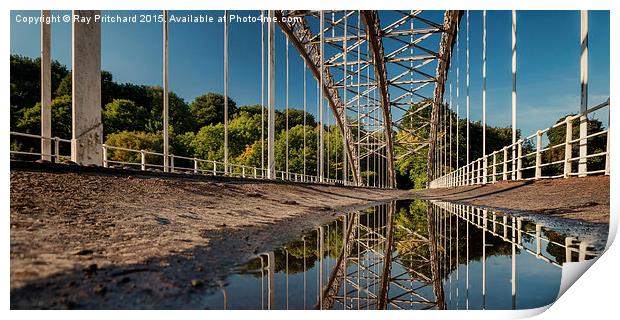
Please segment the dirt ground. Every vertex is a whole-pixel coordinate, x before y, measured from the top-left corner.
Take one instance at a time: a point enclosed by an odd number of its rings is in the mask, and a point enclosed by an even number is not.
[[[223,277],[232,265],[245,262],[254,254],[266,251],[293,238],[305,230],[319,226],[344,210],[366,207],[372,203],[411,195],[409,191],[385,190],[306,184],[298,184],[166,174],[61,165],[24,163],[11,163],[10,214],[11,308],[96,308],[200,308],[200,300],[205,291]]]
[[[517,211],[598,224],[609,224],[610,188],[609,176],[594,176],[589,177],[517,182],[503,182],[481,186],[469,186],[463,187],[421,190],[414,192],[414,196],[426,199],[438,199],[494,208],[506,211]]]
[[[245,262],[255,254],[271,250],[296,237],[304,230],[312,229],[330,220],[339,213],[393,199],[417,197],[459,202],[491,207],[506,211],[517,210],[542,216],[599,225],[601,231],[609,219],[609,177],[596,177],[505,183],[481,186],[415,191],[386,190],[213,177],[17,162],[11,162],[10,208],[11,308],[148,309],[201,308],[201,300],[207,291],[225,278],[232,266]]]

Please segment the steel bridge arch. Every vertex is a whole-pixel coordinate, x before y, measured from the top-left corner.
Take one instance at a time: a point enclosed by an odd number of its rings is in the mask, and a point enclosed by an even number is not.
[[[455,10],[445,10],[442,22],[434,22],[421,16],[422,11],[397,11],[402,17],[382,24],[377,10],[312,11],[304,10],[279,10],[274,12],[278,25],[305,61],[317,82],[321,76],[321,61],[324,67],[322,90],[343,137],[348,164],[355,184],[359,186],[362,182],[360,162],[373,154],[385,160],[386,187],[396,188],[394,145],[406,149],[406,154],[421,152],[427,146],[427,177],[430,182],[434,169],[439,107],[443,100],[446,79],[458,27],[463,11]],[[419,116],[420,110],[431,107],[428,118],[424,118],[420,127],[431,127],[427,138],[418,128],[403,128],[402,123],[406,117]],[[313,32],[309,20],[318,18],[322,14],[331,14],[332,19],[322,31]],[[360,127],[362,123],[367,126],[369,122],[380,123],[381,131],[375,130],[360,138]],[[347,85],[349,78],[359,77],[350,102],[341,96],[352,91]],[[365,94],[367,100],[373,101],[373,107],[360,112],[360,102]],[[436,61],[435,76],[424,72],[419,68]],[[399,42],[400,47],[387,53],[384,46],[386,40]],[[437,52],[429,48],[428,41],[437,41],[432,39],[432,34],[440,34]],[[336,49],[336,53],[321,52],[320,40]],[[421,90],[431,84],[435,84],[432,97],[421,95]],[[357,121],[348,124],[347,110],[357,111]],[[365,83],[361,84],[360,75],[365,70],[368,75],[371,68],[374,74],[372,78],[368,76]],[[369,98],[369,91],[379,90],[379,99]],[[393,109],[404,111],[404,115],[394,120]],[[357,63],[346,58],[357,51]],[[356,15],[358,19],[357,25],[346,23]],[[392,96],[390,89],[405,93]],[[396,131],[402,131],[402,137],[395,140]],[[336,79],[334,75],[342,71],[342,80]],[[342,32],[343,36],[334,36],[336,28]],[[356,124],[358,136],[354,137],[352,129]],[[414,56],[414,48],[423,54]],[[351,102],[357,102],[357,110],[351,106]],[[378,143],[370,143],[371,139],[379,138]],[[368,49],[361,55],[363,44]],[[405,69],[401,72],[393,72],[396,68]],[[376,116],[377,109],[381,109],[381,116]],[[413,97],[423,100],[414,102]],[[412,110],[414,104],[421,106]],[[331,38],[325,35],[332,31]],[[361,93],[361,86],[367,88]],[[410,79],[403,80],[408,74]],[[414,28],[414,22],[420,25]]]

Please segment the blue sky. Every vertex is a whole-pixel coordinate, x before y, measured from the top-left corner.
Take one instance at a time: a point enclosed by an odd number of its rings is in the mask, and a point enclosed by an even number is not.
[[[561,116],[579,111],[579,11],[517,11],[517,57],[518,127],[527,135],[552,124]],[[197,96],[210,91],[223,92],[223,42],[223,25],[218,23],[202,24],[178,24],[170,23],[169,86],[189,103]],[[154,85],[162,85],[162,27],[160,23],[128,24],[104,23],[102,27],[102,68],[112,73],[115,81]],[[510,124],[510,92],[511,88],[510,51],[511,42],[510,29],[511,17],[509,11],[488,11],[487,16],[487,117],[489,125],[506,126]],[[260,27],[260,23],[233,23],[229,25],[229,94],[239,105],[260,103]],[[590,105],[598,104],[609,97],[610,32],[608,11],[589,11],[589,54]],[[471,119],[481,120],[482,82],[482,11],[470,11],[470,73]],[[16,15],[37,16],[39,11],[11,11],[11,53],[37,58],[40,51],[40,26],[16,23]],[[52,25],[52,57],[71,68],[71,28],[69,23],[57,23]],[[289,105],[301,108],[303,99],[303,67],[301,57],[290,47],[290,74]],[[276,104],[284,107],[285,75],[284,59],[285,39],[279,30],[276,34]],[[460,115],[465,118],[465,46],[466,18],[464,14],[460,31]],[[316,83],[308,72],[308,110],[316,114]],[[456,58],[454,56],[448,78],[453,87],[453,105],[456,106]],[[222,11],[195,11],[194,14],[222,15]],[[258,15],[259,11],[234,11],[240,15]],[[442,12],[426,12],[427,17],[440,16]],[[140,11],[141,14],[159,14],[161,11]],[[172,11],[171,14],[182,15],[193,12]],[[606,112],[597,116],[607,122]],[[70,11],[54,12],[65,15]],[[103,11],[112,15],[118,12]],[[388,13],[380,13],[388,18]]]

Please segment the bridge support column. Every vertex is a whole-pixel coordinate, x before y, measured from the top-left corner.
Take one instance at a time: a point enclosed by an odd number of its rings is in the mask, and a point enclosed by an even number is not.
[[[72,126],[71,157],[72,161],[85,165],[93,164],[102,165],[102,140],[103,128],[101,120],[101,36],[100,22],[94,20],[95,15],[99,15],[101,11],[91,10],[74,10],[73,15],[82,18],[91,18],[89,23],[78,20],[73,20],[72,43]]]
[[[41,25],[41,136],[49,139],[41,139],[41,159],[51,161],[51,94],[51,24],[42,22]],[[43,17],[47,17],[51,16],[51,10],[42,10],[41,12]]]
[[[581,19],[580,43],[581,47],[580,66],[581,103],[580,110],[581,115],[580,118],[580,127],[579,134],[580,138],[579,143],[579,151],[578,174],[579,177],[587,176],[587,151],[588,119],[586,114],[588,107],[588,10],[581,10]]]
[[[274,11],[270,10],[268,12],[268,29],[267,33],[268,43],[267,48],[268,54],[267,87],[268,95],[267,99],[268,107],[268,146],[267,144],[268,154],[267,175],[268,179],[276,179],[275,162],[275,80],[274,82],[275,75],[275,22],[273,21],[274,15]]]

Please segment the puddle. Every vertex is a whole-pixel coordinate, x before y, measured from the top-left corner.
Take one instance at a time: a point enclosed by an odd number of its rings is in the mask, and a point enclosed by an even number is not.
[[[526,309],[544,306],[555,301],[560,286],[562,265],[568,261],[579,261],[594,258],[601,249],[590,240],[568,229],[561,231],[524,218],[499,213],[481,208],[438,201],[409,200],[397,201],[346,214],[333,221],[310,232],[272,252],[264,253],[235,270],[217,290],[210,291],[201,302],[209,309],[477,309]]]

